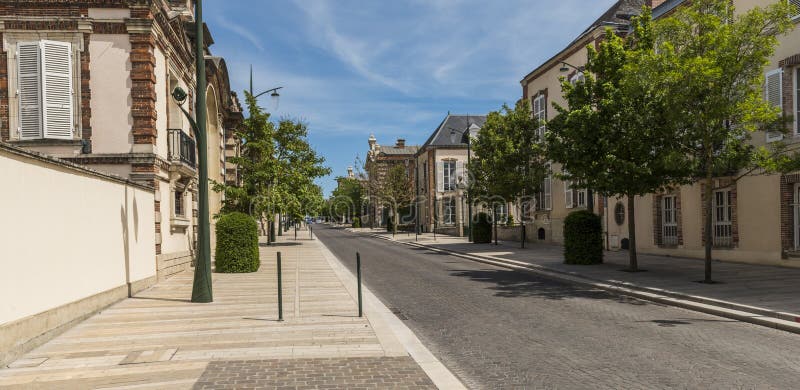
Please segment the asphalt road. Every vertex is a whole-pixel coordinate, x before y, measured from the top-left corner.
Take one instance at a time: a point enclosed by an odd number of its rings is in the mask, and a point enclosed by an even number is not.
[[[364,283],[413,330],[424,344],[469,387],[478,389],[519,388],[539,389],[606,388],[621,389],[654,388],[787,389],[800,387],[800,336],[723,318],[643,301],[602,291],[473,262],[456,257],[362,236],[322,225],[315,225],[314,234],[354,272],[356,251],[361,252]]]

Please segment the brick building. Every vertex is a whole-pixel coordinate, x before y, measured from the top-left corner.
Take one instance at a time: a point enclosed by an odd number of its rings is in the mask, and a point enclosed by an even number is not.
[[[236,167],[226,162],[226,157],[238,154],[238,143],[232,131],[244,119],[236,95],[231,91],[224,59],[212,55],[208,47],[214,43],[210,32],[205,28],[205,56],[208,84],[207,91],[194,91],[195,73],[193,0],[36,0],[0,0],[0,141],[111,173],[155,188],[155,246],[159,279],[189,267],[193,257],[196,239],[198,174],[196,169],[195,136],[170,92],[179,86],[190,94],[184,107],[193,115],[195,96],[203,92],[207,98],[209,178],[218,182],[238,183]],[[210,191],[210,213],[216,214],[221,206],[221,194]]]

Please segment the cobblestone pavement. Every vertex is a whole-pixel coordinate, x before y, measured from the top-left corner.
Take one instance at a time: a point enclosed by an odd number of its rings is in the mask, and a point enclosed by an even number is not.
[[[430,379],[410,357],[380,357],[376,358],[299,359],[286,359],[227,361],[212,361],[195,385],[194,389],[239,389],[262,388],[317,389],[436,389]]]
[[[644,389],[665,388],[743,389],[796,388],[800,370],[800,337],[793,334],[673,307],[664,306],[585,287],[567,284],[528,274],[506,270],[419,248],[413,248],[316,225],[314,232],[341,259],[352,259],[356,250],[360,250],[365,283],[385,304],[394,310],[441,361],[472,388]]]

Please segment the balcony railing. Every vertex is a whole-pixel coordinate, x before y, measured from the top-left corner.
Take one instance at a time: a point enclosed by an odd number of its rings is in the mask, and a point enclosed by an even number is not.
[[[168,129],[169,149],[169,153],[168,157],[171,162],[181,162],[193,168],[196,168],[196,145],[194,139],[180,129]]]

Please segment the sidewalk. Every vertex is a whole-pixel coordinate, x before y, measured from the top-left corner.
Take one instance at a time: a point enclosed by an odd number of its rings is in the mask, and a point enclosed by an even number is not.
[[[459,382],[377,298],[365,289],[365,318],[358,318],[355,296],[355,279],[318,240],[294,240],[284,235],[275,246],[261,246],[261,267],[258,272],[247,274],[213,274],[214,303],[205,304],[190,303],[192,272],[184,272],[101,312],[0,370],[0,387],[41,388],[124,388],[128,389],[288,387],[293,388],[376,388],[389,387],[409,389],[462,386]],[[284,322],[277,322],[276,251],[282,251]]]
[[[469,257],[497,262],[500,266],[508,265],[529,270],[571,277],[594,283],[599,287],[608,286],[627,289],[745,313],[732,318],[758,323],[766,317],[776,320],[759,324],[800,332],[800,269],[724,262],[715,261],[713,265],[713,279],[722,283],[708,285],[696,282],[703,279],[704,261],[695,259],[639,254],[639,266],[648,272],[631,273],[619,271],[628,266],[628,251],[604,252],[604,264],[591,266],[569,265],[563,263],[563,247],[556,245],[527,243],[523,250],[518,242],[501,242],[496,246],[492,244],[471,244],[466,238],[437,235],[435,241],[432,233],[420,234],[417,242],[414,234],[398,233],[393,238],[391,233],[376,229],[348,229],[364,234],[375,235],[385,239],[447,251]],[[777,325],[776,321],[788,322],[785,327]],[[703,308],[689,307],[698,310]],[[711,313],[722,315],[726,313]]]

